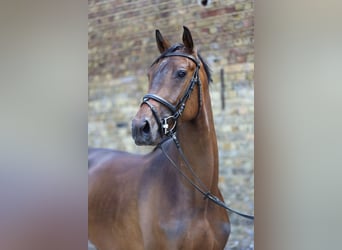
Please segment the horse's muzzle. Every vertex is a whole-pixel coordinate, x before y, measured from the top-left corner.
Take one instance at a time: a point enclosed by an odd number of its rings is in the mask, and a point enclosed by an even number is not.
[[[132,136],[134,140],[136,145],[153,145],[153,136],[152,132],[151,123],[148,119],[144,118],[145,119],[133,119],[132,124]]]

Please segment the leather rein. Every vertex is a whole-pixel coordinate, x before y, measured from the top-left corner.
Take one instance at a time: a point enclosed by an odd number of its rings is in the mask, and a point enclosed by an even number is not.
[[[190,83],[185,93],[178,103],[179,104],[174,105],[158,95],[152,94],[146,94],[143,98],[141,105],[147,104],[151,110],[154,117],[158,124],[159,130],[162,138],[165,134],[168,138],[159,143],[157,147],[161,149],[163,153],[177,171],[198,191],[204,196],[204,199],[209,199],[209,200],[231,212],[248,219],[254,220],[254,215],[244,214],[229,207],[217,197],[209,191],[203,191],[205,190],[209,190],[195,173],[187,159],[182,149],[176,136],[176,127],[178,119],[184,111],[186,103],[190,96],[196,84],[198,84],[199,106],[198,114],[202,106],[201,83],[198,73],[200,68],[200,61],[193,56],[178,52],[171,52],[161,56],[164,57],[179,56],[187,58],[194,62],[196,64],[196,68],[190,81]],[[198,184],[197,184],[188,177],[171,158],[164,149],[162,144],[172,138],[180,155],[186,166],[196,180]],[[160,103],[169,109],[174,114],[160,119],[156,109],[149,101],[151,99]],[[169,127],[168,119],[173,119],[173,124],[171,128]],[[155,61],[152,65],[157,62]]]

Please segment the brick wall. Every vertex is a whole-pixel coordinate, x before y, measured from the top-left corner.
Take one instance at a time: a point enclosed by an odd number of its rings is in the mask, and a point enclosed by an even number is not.
[[[170,42],[180,42],[184,24],[191,30],[195,44],[200,50],[202,55],[209,63],[213,71],[213,83],[210,89],[220,152],[220,186],[224,194],[226,202],[235,208],[252,213],[254,206],[254,107],[254,83],[253,79],[254,65],[253,34],[254,30],[253,15],[253,0],[213,0],[206,8],[199,4],[197,0],[180,0],[176,1],[154,0],[142,0],[138,1],[128,0],[89,0],[89,48],[88,52],[89,64],[89,112],[88,141],[90,146],[112,148],[135,152],[148,152],[150,148],[135,146],[130,134],[130,121],[135,114],[142,97],[147,92],[147,71],[151,63],[159,54],[155,41],[155,29],[159,29]],[[231,247],[228,249],[251,249],[253,245],[253,226],[232,215],[233,231],[230,244],[236,244],[236,248]],[[220,69],[224,69],[225,83],[225,110],[221,110],[220,89]]]
[[[183,25],[189,27],[192,32],[196,45],[201,49],[203,56],[209,58],[213,67],[226,67],[230,64],[253,62],[253,6],[251,1],[215,1],[208,7],[201,6],[195,1],[170,1],[143,0],[139,1],[90,1],[89,8],[89,69],[90,81],[107,81],[119,77],[135,74],[146,68],[155,57],[157,52],[155,44],[154,29],[160,29],[163,35],[168,37],[170,41],[179,41]]]

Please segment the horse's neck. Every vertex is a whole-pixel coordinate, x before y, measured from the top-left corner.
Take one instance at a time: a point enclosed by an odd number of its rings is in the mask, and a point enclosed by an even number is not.
[[[202,190],[205,191],[214,191],[217,189],[218,181],[218,153],[217,142],[213,118],[209,94],[208,92],[204,92],[203,103],[200,112],[195,120],[190,122],[186,122],[180,125],[177,130],[177,136],[182,149],[193,170],[209,190]]]

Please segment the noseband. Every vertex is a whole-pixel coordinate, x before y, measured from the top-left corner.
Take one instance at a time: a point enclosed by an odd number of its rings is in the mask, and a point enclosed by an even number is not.
[[[154,117],[158,123],[159,131],[162,137],[165,135],[171,135],[175,132],[178,118],[180,117],[183,112],[185,108],[186,103],[190,96],[196,84],[198,84],[199,92],[198,90],[199,100],[199,107],[198,112],[202,105],[201,84],[198,73],[200,68],[200,62],[193,56],[178,52],[171,52],[164,55],[160,58],[156,60],[166,57],[179,56],[187,58],[194,62],[196,64],[196,68],[191,79],[188,87],[183,96],[176,105],[171,104],[170,102],[159,96],[155,94],[146,94],[143,98],[141,105],[146,104],[148,105],[152,112]],[[156,108],[148,101],[151,99],[163,105],[169,109],[172,113],[172,115],[160,119],[157,112]],[[168,119],[173,119],[173,126],[169,129]],[[152,65],[156,63],[155,61]]]

